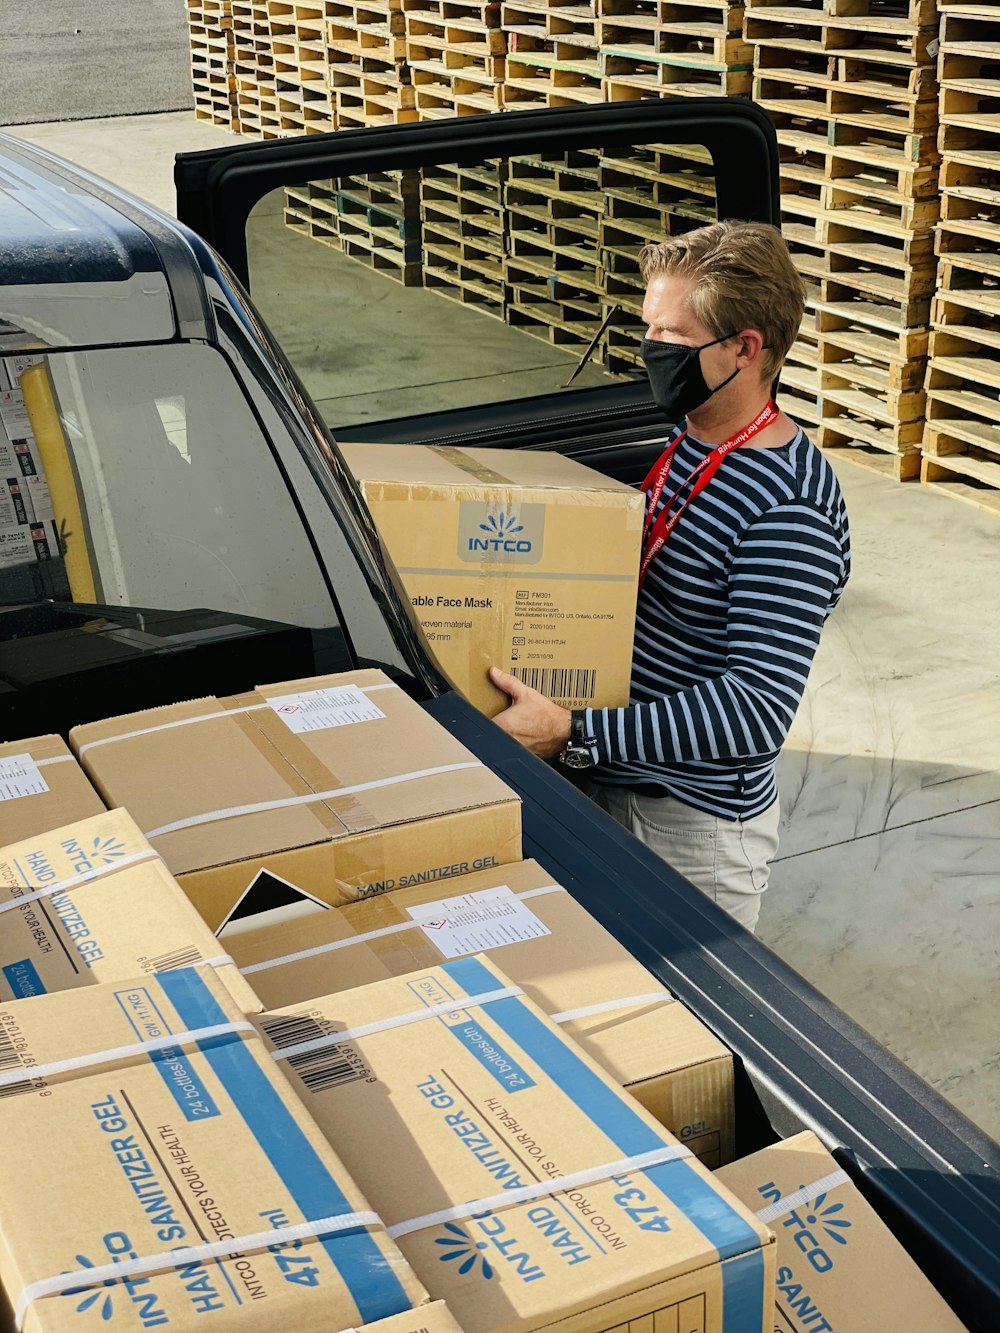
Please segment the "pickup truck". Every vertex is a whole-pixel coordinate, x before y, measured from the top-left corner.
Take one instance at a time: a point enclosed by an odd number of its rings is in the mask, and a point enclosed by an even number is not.
[[[405,217],[383,245],[390,187],[405,198],[404,175],[516,159],[559,163],[585,181],[597,154],[635,158],[656,187],[614,196],[624,232],[664,182],[675,191],[658,216],[703,217],[698,181],[712,176],[710,214],[779,223],[776,135],[764,112],[736,99],[681,99],[444,120],[229,147],[177,157],[178,222],[102,181],[5,135],[0,138],[0,358],[9,391],[35,362],[44,361],[57,401],[63,465],[52,466],[25,551],[10,530],[0,533],[0,735],[13,739],[198,695],[242,692],[258,682],[378,665],[521,795],[525,848],[733,1050],[737,1061],[737,1152],[748,1153],[803,1127],[814,1129],[969,1329],[1000,1328],[1000,1148],[765,947],[593,806],[558,772],[521,749],[455,692],[436,664],[338,445],[340,439],[557,449],[626,482],[640,480],[659,447],[664,427],[622,339],[620,375],[595,370],[587,333],[562,341],[577,309],[558,272],[546,295],[564,311],[546,336],[556,370],[504,395],[481,375],[466,404],[434,412],[399,411],[341,421],[325,374],[351,371],[350,345],[364,333],[317,278],[314,294],[340,350],[295,370],[248,293],[254,291],[290,347],[303,339],[277,281],[268,286],[257,271],[287,243],[314,244],[319,276],[322,203],[341,204],[334,182],[352,180],[363,248],[379,298],[395,287],[373,268],[405,238]],[[389,383],[410,329],[394,327],[373,343],[385,356],[375,368]],[[23,503],[35,484],[29,463],[7,487]],[[563,208],[567,224],[585,238],[588,210]],[[261,204],[270,198],[274,225],[263,235]],[[622,308],[635,308],[624,262]],[[480,299],[471,276],[456,299]],[[361,193],[360,177],[385,189]]]

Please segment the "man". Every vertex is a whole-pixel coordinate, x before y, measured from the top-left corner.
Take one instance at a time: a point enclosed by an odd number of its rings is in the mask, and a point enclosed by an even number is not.
[[[513,701],[496,723],[542,758],[559,757],[575,769],[590,766],[589,793],[614,817],[752,931],[779,839],[775,762],[797,709],[824,623],[842,594],[851,566],[846,508],[833,470],[799,427],[771,402],[771,386],[797,334],[804,310],[804,288],[778,230],[753,223],[719,223],[643,249],[639,263],[645,283],[643,356],[654,398],[674,426],[666,450],[646,481],[647,510],[629,707],[570,713],[494,667],[490,677]]]

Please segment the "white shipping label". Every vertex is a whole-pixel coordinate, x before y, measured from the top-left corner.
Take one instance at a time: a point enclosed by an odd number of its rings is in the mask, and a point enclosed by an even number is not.
[[[355,686],[347,685],[269,698],[268,703],[292,732],[303,733],[382,719],[386,715],[371,702],[361,689]]]
[[[0,391],[0,413],[7,433],[11,440],[32,437],[30,418],[25,407],[23,393],[18,389]]]
[[[445,957],[450,959],[548,935],[552,932],[506,885],[406,909],[408,914]]]
[[[0,758],[0,802],[32,795],[47,793],[50,789],[30,755],[25,754]]]

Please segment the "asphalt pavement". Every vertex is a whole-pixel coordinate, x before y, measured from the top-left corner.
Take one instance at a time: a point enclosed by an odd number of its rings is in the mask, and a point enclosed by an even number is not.
[[[130,115],[191,108],[193,104],[189,70],[189,51],[184,0],[3,0],[0,10],[0,124],[12,125]]]

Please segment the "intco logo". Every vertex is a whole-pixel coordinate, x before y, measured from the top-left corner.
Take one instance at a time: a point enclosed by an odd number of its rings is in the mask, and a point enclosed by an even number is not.
[[[446,1223],[444,1228],[450,1235],[435,1238],[435,1243],[446,1248],[439,1256],[441,1262],[457,1261],[459,1275],[465,1275],[477,1268],[485,1279],[492,1279],[495,1271],[482,1252],[488,1250],[488,1243],[484,1241],[476,1241],[462,1228],[452,1223]]]
[[[834,1260],[824,1247],[828,1241],[843,1247],[848,1243],[847,1231],[853,1226],[852,1222],[843,1216],[844,1206],[842,1202],[827,1202],[828,1196],[824,1191],[803,1208],[794,1209],[780,1221],[781,1226],[791,1231],[791,1238],[816,1272],[824,1274],[833,1268]],[[781,1200],[781,1191],[771,1182],[759,1187],[759,1192],[770,1204]]]
[[[125,844],[111,837],[93,839],[91,858],[94,862],[101,861],[108,864],[123,857],[125,853]]]
[[[97,1287],[85,1286],[70,1288],[63,1292],[63,1296],[71,1298],[83,1297],[76,1306],[76,1312],[83,1313],[89,1310],[100,1300],[100,1314],[103,1321],[110,1321],[114,1314],[111,1293],[107,1292],[102,1293],[104,1289],[118,1287],[118,1280],[110,1277]],[[77,1254],[74,1258],[81,1269],[94,1268],[94,1263],[85,1256]]]
[[[525,504],[514,507],[498,507],[471,501],[463,501],[461,505],[458,541],[458,555],[463,561],[476,563],[495,561],[535,564],[541,559],[544,529],[545,506],[540,504]]]

